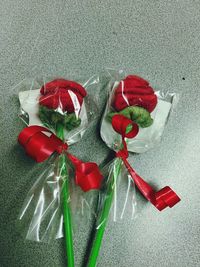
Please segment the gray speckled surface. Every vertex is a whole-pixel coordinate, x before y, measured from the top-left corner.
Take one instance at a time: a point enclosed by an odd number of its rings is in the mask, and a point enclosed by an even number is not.
[[[106,67],[123,68],[149,79],[155,88],[174,91],[180,93],[180,100],[175,112],[171,116],[160,145],[143,155],[131,156],[130,159],[139,173],[158,186],[171,185],[182,196],[182,203],[159,214],[155,209],[140,197],[138,199],[141,211],[136,221],[131,222],[126,219],[116,224],[108,224],[98,266],[117,267],[169,267],[200,266],[200,215],[199,211],[200,201],[199,171],[200,129],[199,119],[200,105],[200,77],[199,73],[200,57],[200,1],[182,0],[161,1],[157,0],[142,1],[118,0],[114,1],[96,0],[77,1],[59,0],[55,1],[1,0],[0,17],[0,118],[1,122],[0,141],[1,184],[0,193],[1,214],[0,219],[1,230],[0,235],[0,267],[26,266],[37,267],[43,266],[54,267],[65,267],[64,243],[62,239],[50,245],[24,242],[16,229],[15,220],[30,184],[26,177],[28,170],[35,167],[34,163],[23,154],[22,150],[16,144],[16,138],[23,125],[17,117],[18,101],[12,87],[28,76],[40,75],[42,73],[63,75],[67,73],[88,77]],[[87,159],[94,159],[99,163],[110,152],[99,138],[94,124],[92,130],[85,135],[83,142],[76,145],[73,150],[82,157],[87,150]],[[89,228],[82,226],[75,235],[76,266],[80,266],[84,254]]]

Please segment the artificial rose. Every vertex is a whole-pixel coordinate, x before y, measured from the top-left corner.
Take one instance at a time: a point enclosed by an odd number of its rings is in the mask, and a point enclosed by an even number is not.
[[[151,112],[154,110],[157,104],[157,97],[155,94],[153,89],[149,86],[149,82],[137,76],[133,75],[128,75],[125,79],[121,81],[119,85],[116,89],[114,95],[113,104],[112,104],[114,108],[118,111],[120,111],[129,106],[137,106],[142,107]]]
[[[54,109],[60,108],[65,112],[72,113],[76,110],[80,110],[80,106],[81,107],[83,102],[83,98],[87,95],[86,90],[79,84],[73,81],[66,80],[62,79],[57,79],[45,84],[41,89],[40,92],[42,95],[39,100],[39,104],[46,107],[50,109]]]

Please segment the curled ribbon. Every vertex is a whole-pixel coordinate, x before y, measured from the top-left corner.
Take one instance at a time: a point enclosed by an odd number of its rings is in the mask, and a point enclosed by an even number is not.
[[[126,138],[130,138],[134,137],[137,133],[138,129],[134,122],[131,121],[133,120],[128,119],[122,115],[114,115],[112,119],[112,126],[115,130],[117,132],[122,136],[123,149],[122,149],[116,153],[116,156],[121,158],[123,161],[128,171],[136,185],[145,198],[149,201],[160,211],[161,211],[167,207],[172,207],[177,204],[180,200],[179,196],[168,186],[165,187],[156,192],[152,187],[139,176],[131,166],[127,159],[128,157],[128,152],[127,145],[125,139]],[[126,130],[128,126],[132,126],[131,130],[127,133]]]
[[[38,126],[30,126],[23,129],[20,133],[18,137],[18,141],[24,148],[28,156],[29,156],[39,163],[44,161],[48,158],[55,152],[59,154],[68,149],[68,145],[65,143],[50,131],[44,127]],[[84,163],[73,155],[68,153],[67,154],[68,157],[73,164],[75,168],[75,180],[76,184],[80,186],[82,190],[86,192],[93,189],[98,189],[100,188],[103,177],[99,169],[97,164],[93,162],[88,162]]]

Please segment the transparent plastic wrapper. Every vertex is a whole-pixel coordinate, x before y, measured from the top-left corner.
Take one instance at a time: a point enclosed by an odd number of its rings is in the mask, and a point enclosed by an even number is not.
[[[139,78],[136,82],[134,79],[135,75],[128,75],[125,79],[120,81],[120,77],[124,77],[122,72],[119,76],[111,79],[109,85],[110,92],[109,97],[103,117],[101,128],[101,137],[108,147],[116,151],[118,150],[121,144],[121,135],[113,129],[111,122],[111,117],[115,114],[121,114],[131,119],[137,123],[139,127],[139,131],[135,137],[130,139],[126,139],[128,151],[138,153],[143,153],[154,147],[160,140],[162,135],[170,113],[178,98],[176,94],[170,92],[164,93],[160,91],[155,91],[148,83],[148,82]],[[141,113],[143,117],[141,119]]]
[[[88,203],[86,204],[83,216],[87,216],[93,213],[92,206],[102,182],[102,176],[96,163],[92,162],[83,162],[69,152],[69,146],[81,140],[82,136],[97,113],[96,104],[94,100],[90,98],[87,91],[94,90],[98,91],[100,84],[98,76],[94,76],[86,82],[77,82],[61,78],[25,80],[18,85],[19,93],[19,99],[21,107],[19,116],[28,125],[20,134],[18,138],[19,142],[24,148],[28,155],[38,162],[42,162],[49,158],[47,162],[41,166],[41,173],[38,178],[33,175],[33,179],[36,179],[34,184],[28,193],[19,216],[20,223],[26,234],[26,238],[30,240],[47,242],[65,236],[68,266],[74,266],[73,243],[72,237],[74,225],[72,215],[82,213],[76,210],[83,205],[80,202]]]
[[[94,99],[93,100],[87,92],[98,91],[100,84],[99,76],[92,76],[89,80],[80,82],[80,83],[60,78],[51,77],[40,79],[39,78],[33,79],[26,79],[16,86],[19,93],[19,99],[21,107],[19,115],[26,125],[34,125],[45,126],[56,134],[57,126],[58,124],[62,124],[64,128],[64,140],[66,140],[68,145],[71,145],[81,140],[82,137],[90,122],[95,119],[97,112],[97,105]]]
[[[111,78],[108,86],[109,92],[109,96],[105,110],[102,118],[102,122],[100,132],[102,138],[109,148],[113,149],[116,153],[124,148],[123,138],[126,144],[127,152],[143,153],[157,145],[160,140],[174,103],[176,103],[177,97],[175,93],[164,93],[154,90],[146,80],[134,75],[127,75],[123,72],[115,73],[114,76],[112,72],[110,74]],[[127,190],[120,190],[124,192],[123,199],[120,195],[120,201],[117,200],[117,194],[123,194],[116,189],[118,181],[118,177],[114,178],[116,185],[114,188],[115,194],[113,202],[113,206],[114,222],[117,218],[117,212],[122,219],[126,205],[130,205],[126,198],[132,199],[132,210],[128,208],[129,213],[131,218],[133,218],[133,211],[136,212],[136,199],[134,187],[134,180],[130,178],[130,175],[127,170],[122,176],[129,176],[132,186],[129,186],[130,182],[128,182]],[[126,168],[121,157],[117,157],[111,163],[109,167],[110,171],[108,178],[114,173],[117,176],[117,166],[121,165],[120,169]],[[126,126],[127,119],[128,121],[127,128],[126,137],[122,135],[123,125]],[[120,170],[118,174],[121,182],[122,178],[121,170]],[[121,208],[116,209],[119,205],[120,202]],[[123,115],[125,120],[123,122]],[[116,117],[117,115],[121,117]]]
[[[123,219],[124,216],[133,219],[136,215],[137,206],[135,189],[135,185],[127,170],[123,165],[123,161],[119,158],[115,158],[105,166],[101,170],[102,175],[105,177],[104,182],[99,195],[99,204],[97,208],[96,214],[97,218],[97,228],[101,227],[102,223],[103,223],[98,216],[99,211],[102,209],[104,201],[109,198],[113,201],[112,206],[110,213],[110,219],[115,222],[119,220]]]
[[[156,192],[144,179],[139,176],[130,164],[128,160],[129,152],[141,153],[145,152],[153,147],[159,142],[162,135],[173,104],[175,99],[175,94],[171,93],[164,94],[159,91],[155,91],[148,82],[142,78],[135,75],[130,75],[126,76],[122,71],[118,73],[109,72],[110,77],[110,81],[108,85],[109,91],[109,96],[105,111],[103,115],[100,133],[103,140],[109,148],[115,151],[115,158],[108,166],[109,171],[105,177],[106,183],[103,189],[98,208],[98,218],[96,224],[96,230],[87,266],[91,267],[95,266],[100,248],[107,221],[113,214],[114,221],[122,219],[125,214],[130,218],[134,218],[137,204],[134,184],[144,197],[160,211],[168,207],[172,207],[181,200],[174,191],[168,186],[165,187]]]

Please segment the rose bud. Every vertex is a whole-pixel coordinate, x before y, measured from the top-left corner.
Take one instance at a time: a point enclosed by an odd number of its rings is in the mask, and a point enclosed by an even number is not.
[[[119,85],[116,89],[114,95],[113,104],[112,104],[114,108],[118,111],[120,111],[129,106],[137,106],[142,107],[151,112],[154,110],[157,104],[157,97],[155,94],[153,89],[149,85],[148,81],[145,80],[137,76],[133,75],[128,75],[125,79],[121,81]]]

